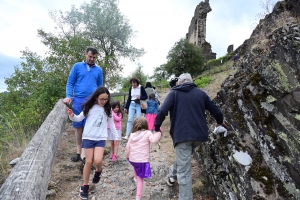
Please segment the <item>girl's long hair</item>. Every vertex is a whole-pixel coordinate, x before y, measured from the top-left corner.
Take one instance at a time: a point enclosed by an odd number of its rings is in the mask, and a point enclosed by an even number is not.
[[[132,133],[142,130],[148,130],[148,123],[146,118],[144,117],[140,117],[135,119],[134,119],[131,132]]]
[[[123,114],[120,103],[119,101],[115,101],[111,103],[111,106],[112,110],[118,106],[119,108],[118,112],[117,113],[118,117],[121,113],[121,115],[123,119]]]
[[[105,112],[108,117],[111,117],[111,109],[110,98],[110,94],[107,88],[103,86],[101,86],[97,88],[88,101],[87,101],[82,105],[82,109],[85,117],[86,116],[87,116],[89,112],[90,109],[96,104],[97,104],[97,99],[99,96],[100,95],[106,93],[108,96],[108,100],[104,106],[104,108]]]

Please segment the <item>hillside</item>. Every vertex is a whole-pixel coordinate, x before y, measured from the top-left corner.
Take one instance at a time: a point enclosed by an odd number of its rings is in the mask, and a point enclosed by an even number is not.
[[[209,142],[201,146],[198,150],[198,157],[199,165],[205,166],[201,177],[205,183],[205,191],[219,199],[300,199],[300,166],[299,162],[300,136],[300,68],[299,54],[300,44],[300,2],[293,0],[285,0],[277,3],[272,13],[263,18],[253,32],[250,38],[234,52],[243,56],[236,72],[224,81],[214,101],[222,108],[227,123],[230,127],[228,137],[211,137]],[[236,155],[243,155],[251,160],[250,164],[243,164]],[[208,116],[208,123],[212,123],[213,119]],[[211,131],[215,128],[211,126]]]

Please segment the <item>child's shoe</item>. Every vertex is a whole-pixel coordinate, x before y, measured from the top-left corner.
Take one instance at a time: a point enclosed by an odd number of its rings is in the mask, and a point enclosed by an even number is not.
[[[112,153],[111,152],[110,159],[112,159],[114,154]]]
[[[83,185],[80,187],[80,191],[79,195],[81,199],[88,199],[88,197],[89,185]]]
[[[117,161],[117,156],[115,155],[112,156],[112,161],[115,162]]]
[[[92,182],[93,183],[95,184],[99,182],[101,177],[102,170],[99,172],[95,171],[95,172]]]

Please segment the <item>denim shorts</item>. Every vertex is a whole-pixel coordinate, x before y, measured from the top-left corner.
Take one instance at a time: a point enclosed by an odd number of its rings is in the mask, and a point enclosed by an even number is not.
[[[82,148],[88,149],[89,148],[101,147],[105,148],[106,144],[106,140],[99,140],[97,141],[93,140],[83,139],[82,142]]]

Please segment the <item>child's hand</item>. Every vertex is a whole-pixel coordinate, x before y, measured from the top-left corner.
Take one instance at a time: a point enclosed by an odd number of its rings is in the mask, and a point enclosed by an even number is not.
[[[73,111],[69,108],[66,108],[67,114],[72,117],[74,116],[74,115]]]

